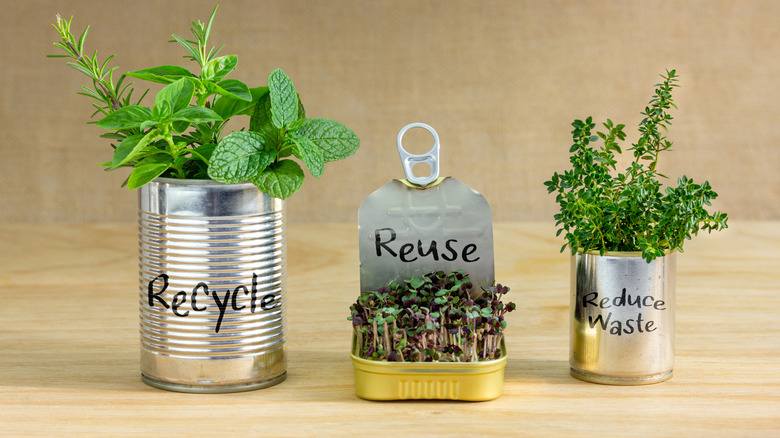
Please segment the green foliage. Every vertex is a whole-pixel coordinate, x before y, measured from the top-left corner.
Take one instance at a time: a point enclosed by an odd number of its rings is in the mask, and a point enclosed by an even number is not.
[[[677,187],[663,187],[658,178],[667,178],[656,170],[661,152],[670,150],[673,143],[662,134],[667,132],[672,120],[668,110],[675,107],[671,91],[678,86],[675,69],[662,74],[663,83],[656,85],[655,94],[643,113],[644,117],[639,126],[640,138],[629,150],[633,153],[633,162],[623,173],[616,172],[616,155],[623,152],[618,142],[625,140],[624,125],[607,120],[603,125],[606,131],[593,133],[596,126],[591,117],[573,122],[573,144],[570,149],[571,169],[561,174],[555,172],[549,181],[545,182],[549,193],[555,193],[561,211],[554,216],[559,227],[557,235],[563,234],[566,242],[561,251],[568,246],[572,252],[596,250],[603,254],[607,251],[641,251],[643,258],[649,262],[671,250],[683,251],[683,243],[701,230],[713,231],[727,228],[727,214],[722,212],[709,213],[706,209],[717,196],[707,181],[699,185],[685,176],[679,178]],[[601,146],[594,146],[600,140]]]
[[[510,289],[499,284],[478,292],[473,290],[473,285],[466,274],[460,271],[448,274],[438,271],[387,286],[380,289],[362,294],[350,308],[351,315],[347,318],[352,322],[360,356],[374,360],[408,362],[470,362],[497,359],[501,353],[500,347],[506,325],[504,315],[516,309],[515,303],[503,303],[502,298]]]
[[[95,125],[113,132],[102,135],[115,143],[112,161],[103,163],[107,171],[130,166],[134,168],[125,184],[132,190],[160,176],[189,179],[209,178],[224,183],[253,182],[261,191],[282,199],[289,197],[302,186],[304,175],[302,168],[293,158],[299,159],[317,179],[323,174],[325,162],[346,158],[359,148],[359,138],[342,124],[331,120],[306,118],[305,111],[291,79],[279,68],[269,74],[267,86],[251,88],[239,80],[225,78],[237,67],[237,55],[217,56],[222,48],[209,47],[209,38],[216,11],[216,6],[207,23],[193,20],[191,30],[193,40],[173,35],[173,41],[185,48],[184,58],[196,63],[199,69],[197,74],[181,66],[166,65],[125,73],[115,84],[112,78],[115,68],[107,68],[114,54],[100,63],[95,52],[91,57],[84,55],[84,43],[89,27],[76,39],[70,30],[72,18],[64,21],[58,16],[55,26],[62,40],[53,44],[66,53],[52,56],[73,59],[66,64],[91,78],[93,87],[82,87],[84,94],[98,101],[95,114],[103,116]],[[127,77],[166,85],[155,97],[153,107],[141,105],[145,92],[138,101],[132,102],[132,84],[122,84]],[[249,131],[239,131],[223,136],[224,125],[234,116],[249,116]]]

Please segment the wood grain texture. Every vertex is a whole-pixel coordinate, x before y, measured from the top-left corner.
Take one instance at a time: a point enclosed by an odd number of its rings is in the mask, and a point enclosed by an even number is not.
[[[495,225],[496,279],[513,287],[509,296],[520,308],[510,316],[507,337],[509,354],[503,397],[491,402],[368,402],[354,396],[352,367],[349,358],[350,327],[346,319],[348,306],[356,296],[359,281],[356,225],[290,225],[288,232],[289,256],[288,379],[278,386],[246,393],[207,395],[166,392],[143,385],[139,377],[136,227],[132,224],[101,224],[45,226],[5,225],[0,231],[0,323],[0,435],[91,435],[106,436],[155,434],[301,436],[462,436],[503,434],[507,436],[777,436],[780,432],[780,243],[780,223],[742,223],[724,232],[695,239],[678,259],[677,352],[675,375],[669,382],[641,387],[611,387],[581,382],[568,375],[568,256],[559,253],[552,224],[500,223]]]

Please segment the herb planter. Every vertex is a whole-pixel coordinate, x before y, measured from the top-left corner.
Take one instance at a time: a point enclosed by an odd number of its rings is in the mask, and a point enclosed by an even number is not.
[[[159,178],[139,189],[139,281],[141,353],[141,371],[144,382],[158,388],[184,392],[232,392],[256,389],[280,383],[286,376],[285,342],[286,250],[284,201],[260,192],[254,184],[223,184],[207,180],[184,180]]]
[[[602,256],[597,251],[574,254],[571,263],[570,363],[572,376],[589,382],[619,385],[638,385],[662,382],[672,377],[674,358],[676,252],[671,252],[648,263],[639,252],[608,252]]]
[[[628,149],[633,157],[631,165],[621,172],[617,169],[617,154],[624,153],[619,143],[627,138],[622,124],[615,124],[609,118],[603,125],[607,132],[594,131],[596,124],[591,117],[573,122],[572,143],[569,149],[571,168],[561,173],[555,172],[545,184],[549,193],[555,193],[559,211],[555,216],[557,233],[567,240],[560,250],[570,249],[572,253],[571,276],[571,319],[570,362],[572,375],[586,381],[625,385],[662,382],[672,376],[674,356],[674,318],[676,251],[683,252],[683,244],[703,230],[710,232],[727,228],[728,214],[719,211],[711,212],[707,209],[718,196],[707,181],[699,185],[685,175],[677,179],[677,186],[662,182],[667,177],[657,170],[660,154],[671,149],[673,144],[665,135],[673,119],[669,112],[670,108],[677,108],[671,95],[678,82],[676,70],[667,70],[644,111],[639,127],[640,137]]]
[[[392,400],[425,399],[483,401],[495,399],[502,395],[505,368],[507,357],[505,345],[501,342],[501,356],[495,360],[475,362],[391,362],[370,360],[359,357],[358,346],[354,337],[351,356],[355,374],[355,392],[358,397],[369,400]]]

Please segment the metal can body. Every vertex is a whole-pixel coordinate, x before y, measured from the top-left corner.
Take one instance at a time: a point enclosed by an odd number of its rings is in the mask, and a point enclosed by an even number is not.
[[[141,357],[141,371],[144,382],[159,388],[184,392],[235,392],[267,387],[283,381],[286,375],[285,333],[286,293],[286,243],[284,202],[262,193],[251,183],[226,185],[210,181],[159,178],[139,189],[139,282]]]
[[[649,263],[633,252],[616,252],[604,254],[579,252],[571,258],[570,366],[573,377],[592,382],[619,385],[635,385],[661,382],[671,378],[674,364],[674,352],[676,253],[672,252]]]

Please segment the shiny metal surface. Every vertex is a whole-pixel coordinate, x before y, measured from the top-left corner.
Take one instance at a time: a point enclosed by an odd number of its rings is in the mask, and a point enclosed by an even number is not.
[[[494,281],[494,258],[491,208],[485,198],[473,189],[453,178],[447,177],[439,184],[430,186],[423,190],[412,188],[397,180],[392,180],[368,196],[363,202],[358,213],[361,292],[376,290],[393,281],[398,281],[440,270],[447,272],[461,270],[468,273],[477,290],[491,286]]]
[[[669,379],[673,373],[674,356],[676,252],[671,253],[648,264],[636,253],[613,253],[603,256],[591,253],[579,253],[572,257],[571,268],[570,366],[573,377],[592,382],[619,385],[633,385],[655,383]]]
[[[160,178],[139,189],[139,292],[142,377],[146,383],[159,388],[187,392],[231,392],[255,389],[279,383],[285,378],[286,247],[284,202],[261,193],[252,183],[227,185],[209,181],[197,181]]]

